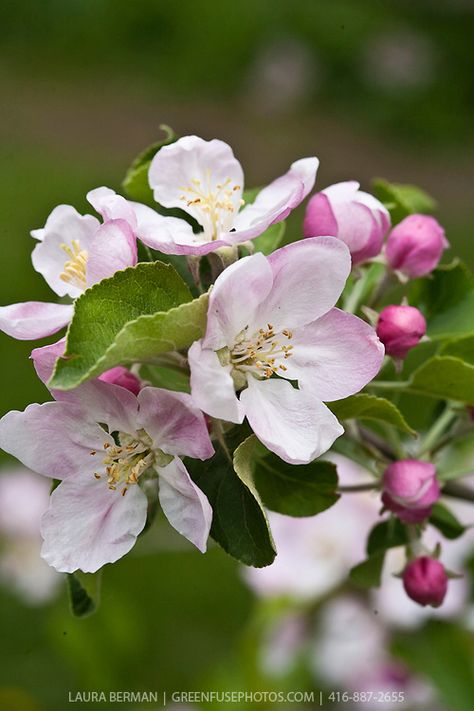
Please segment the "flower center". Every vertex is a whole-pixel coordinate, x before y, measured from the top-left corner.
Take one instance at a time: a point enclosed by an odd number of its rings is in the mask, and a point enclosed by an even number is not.
[[[238,337],[230,355],[230,361],[234,368],[245,372],[249,372],[261,378],[269,378],[280,371],[285,372],[287,368],[283,361],[287,359],[293,355],[293,345],[284,342],[291,340],[293,335],[289,328],[275,334],[272,324],[267,324],[267,329],[260,329],[249,338],[247,333],[248,327],[244,329]]]
[[[59,246],[66,254],[70,258],[64,264],[63,271],[60,275],[60,279],[65,282],[73,285],[80,289],[85,290],[87,285],[86,280],[86,269],[88,257],[88,252],[81,249],[79,240],[72,240],[71,246],[64,243]]]
[[[241,185],[233,184],[230,178],[226,178],[222,183],[212,184],[211,179],[211,172],[208,168],[205,173],[206,177],[204,181],[196,178],[191,180],[191,185],[180,187],[183,192],[179,199],[185,202],[188,207],[192,207],[199,212],[200,221],[203,227],[206,240],[211,241],[218,239],[220,233],[228,231],[232,228],[235,213],[245,200],[235,198],[241,195]]]
[[[94,477],[101,480],[106,475],[109,489],[114,491],[121,486],[121,495],[124,496],[131,485],[137,484],[141,475],[155,463],[155,454],[151,449],[151,441],[146,433],[141,431],[139,437],[122,433],[118,434],[120,445],[111,445],[108,441],[103,444],[105,456],[102,462],[105,468],[105,475],[95,472]],[[96,451],[91,451],[92,456],[98,455]]]

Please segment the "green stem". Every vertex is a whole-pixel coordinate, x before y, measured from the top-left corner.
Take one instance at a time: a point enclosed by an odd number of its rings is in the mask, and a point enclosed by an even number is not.
[[[443,487],[442,494],[450,497],[460,499],[471,502],[474,502],[474,490],[469,487],[459,483],[455,482],[449,482]]]
[[[366,283],[365,275],[361,276],[355,284],[344,305],[344,310],[349,313],[355,313],[363,296]]]
[[[450,426],[457,415],[448,405],[443,412],[428,431],[421,442],[418,451],[418,457],[421,457],[426,454],[429,453],[438,442],[440,438]]]
[[[386,390],[399,390],[408,389],[410,384],[409,381],[371,381],[366,387],[377,389]]]
[[[343,486],[338,487],[337,491],[340,493],[348,493],[355,492],[353,493],[373,490],[380,488],[378,482],[368,482],[361,484],[357,485]]]

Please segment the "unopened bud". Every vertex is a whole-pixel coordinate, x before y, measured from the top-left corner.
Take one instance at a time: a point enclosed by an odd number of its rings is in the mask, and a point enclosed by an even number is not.
[[[436,559],[424,556],[414,560],[407,565],[403,574],[403,584],[406,592],[409,597],[420,605],[425,606],[439,607],[442,603],[447,593],[448,579],[444,566]]]
[[[99,380],[120,386],[130,391],[136,395],[140,392],[142,385],[139,379],[125,367],[117,366],[105,372],[99,376]]]
[[[384,308],[380,314],[376,329],[377,335],[384,345],[386,354],[396,358],[404,359],[409,351],[417,345],[426,333],[426,322],[424,317],[420,311],[414,307],[402,305],[391,305]]]
[[[361,262],[378,255],[381,250],[384,236],[390,227],[390,217],[385,207],[374,196],[359,190],[359,183],[352,181],[347,181],[330,186],[312,197],[307,206],[303,227],[304,237],[334,236],[345,242],[351,252],[353,264]]]
[[[386,508],[393,512],[405,523],[417,523],[427,518],[431,514],[432,506],[440,497],[440,487],[436,475],[436,469],[432,463],[416,460],[403,460],[392,463],[385,471],[383,478],[383,489],[382,500]]]
[[[442,227],[433,217],[421,214],[414,214],[407,217],[392,229],[388,237],[386,249],[387,260],[393,270],[399,271],[411,278],[423,276],[433,271],[440,261],[443,251],[450,246]]]

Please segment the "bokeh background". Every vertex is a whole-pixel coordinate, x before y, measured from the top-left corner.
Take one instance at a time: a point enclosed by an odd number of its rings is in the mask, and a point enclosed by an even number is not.
[[[159,123],[169,124],[178,133],[228,140],[244,167],[247,186],[264,184],[284,172],[294,159],[316,153],[322,162],[316,186],[354,178],[368,190],[373,177],[418,184],[438,199],[438,216],[456,253],[472,265],[472,204],[474,177],[474,66],[472,48],[474,5],[471,0],[400,0],[377,2],[366,0],[242,0],[238,2],[134,0],[4,0],[1,11],[0,56],[1,123],[0,128],[0,303],[51,299],[46,285],[30,266],[31,229],[41,227],[53,206],[67,202],[86,212],[85,192],[102,184],[117,189],[133,156],[159,136]],[[203,558],[158,526],[132,555],[104,571],[102,605],[95,617],[77,621],[70,616],[63,584],[51,601],[34,607],[6,586],[0,592],[2,663],[0,667],[0,708],[57,711],[67,708],[67,691],[90,689],[180,690],[230,688],[314,688],[306,672],[269,682],[255,660],[255,597],[242,581],[238,566],[216,547]],[[421,633],[399,632],[397,645],[413,668],[442,692],[441,709],[472,709],[472,677],[458,675],[466,656],[452,660],[457,650],[470,651],[471,636],[447,622]],[[2,379],[0,410],[22,409],[30,402],[48,399],[29,362],[30,344],[13,341],[0,333]],[[289,229],[298,231],[303,213],[295,212]]]

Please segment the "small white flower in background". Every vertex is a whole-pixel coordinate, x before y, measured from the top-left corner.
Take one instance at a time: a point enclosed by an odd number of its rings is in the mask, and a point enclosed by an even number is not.
[[[2,584],[18,594],[28,604],[39,605],[47,602],[55,596],[62,578],[40,558],[41,541],[40,528],[41,517],[49,505],[50,483],[26,469],[19,467],[0,470],[0,579]]]
[[[391,657],[388,650],[389,632],[379,621],[377,617],[358,600],[349,596],[344,596],[333,599],[324,605],[313,639],[311,655],[313,668],[317,676],[337,688],[342,688],[352,692],[374,691],[374,698],[360,701],[356,706],[367,711],[378,708],[397,709],[404,705],[397,699],[380,701],[377,696],[377,692],[402,692],[411,708],[432,710],[434,698],[432,688],[411,674],[405,667]]]
[[[345,243],[333,237],[318,237],[299,241],[277,250],[267,257],[260,253],[241,259],[223,271],[217,279],[210,294],[206,335],[189,348],[188,358],[191,370],[191,388],[196,404],[209,415],[229,422],[240,423],[246,418],[258,438],[282,459],[293,464],[307,463],[327,451],[344,429],[323,402],[344,398],[361,390],[377,373],[382,363],[384,350],[373,329],[361,319],[333,307],[339,298],[351,269],[350,255]],[[290,381],[299,383],[297,389]]]

